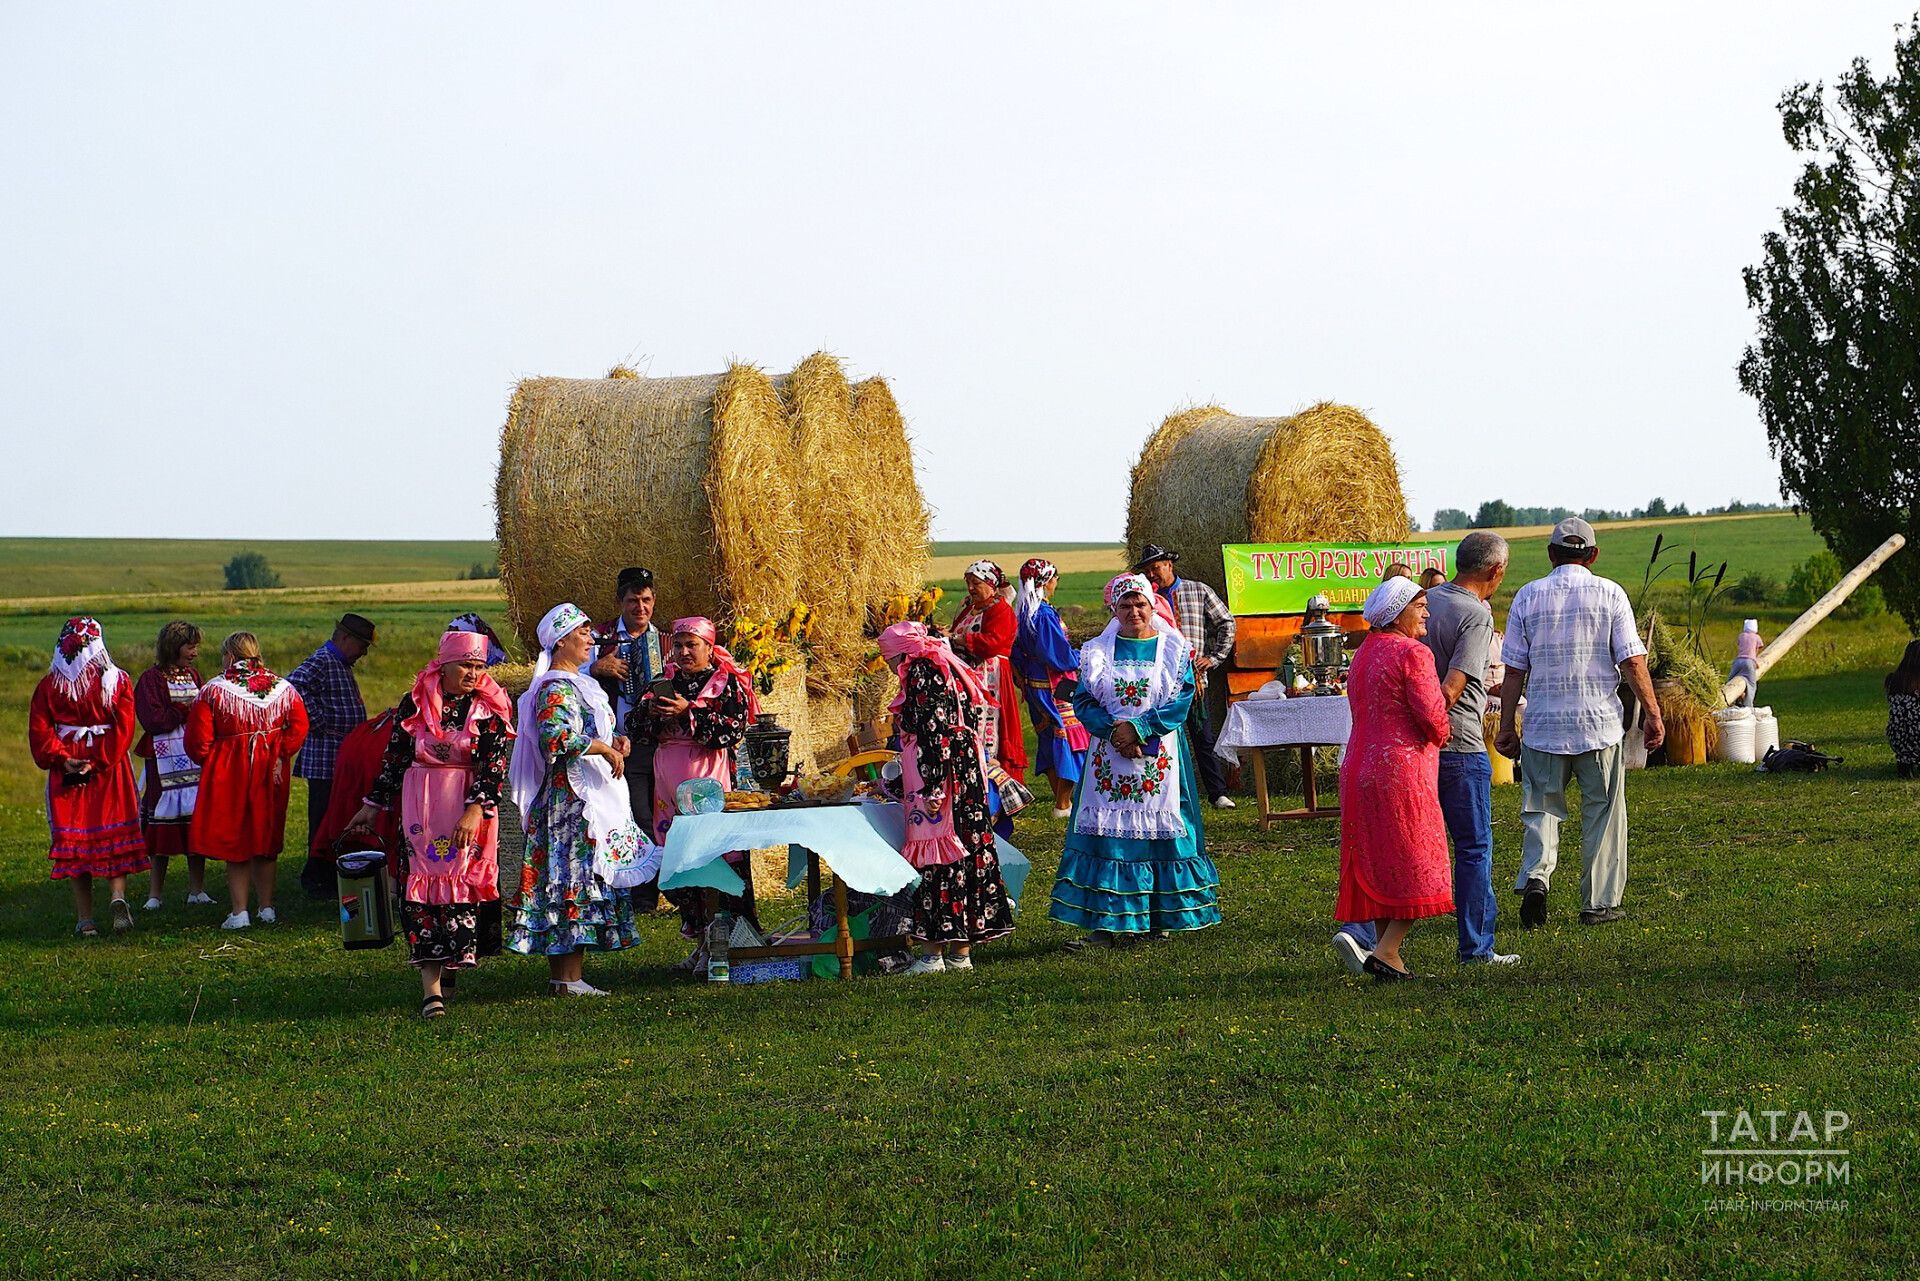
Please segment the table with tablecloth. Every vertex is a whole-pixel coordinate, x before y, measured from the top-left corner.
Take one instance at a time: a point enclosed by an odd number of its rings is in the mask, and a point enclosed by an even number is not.
[[[659,886],[663,890],[697,887],[718,893],[740,894],[745,886],[739,875],[723,859],[732,851],[786,845],[789,851],[788,884],[791,889],[807,883],[809,905],[818,895],[820,865],[831,870],[838,936],[828,943],[788,943],[729,950],[732,957],[839,955],[843,979],[852,977],[851,958],[855,950],[894,950],[907,942],[899,936],[854,941],[847,916],[847,889],[888,897],[916,883],[920,876],[899,852],[906,839],[904,807],[897,803],[768,808],[675,817],[664,846]],[[996,835],[996,852],[1010,899],[1017,905],[1031,865],[1021,852]]]
[[[1215,747],[1217,756],[1249,767],[1263,827],[1282,820],[1338,817],[1339,807],[1319,805],[1314,763],[1315,746],[1344,746],[1351,735],[1352,721],[1350,701],[1344,696],[1261,697],[1257,694],[1230,705]],[[1263,749],[1293,747],[1300,749],[1305,807],[1286,811],[1274,811],[1270,804]]]

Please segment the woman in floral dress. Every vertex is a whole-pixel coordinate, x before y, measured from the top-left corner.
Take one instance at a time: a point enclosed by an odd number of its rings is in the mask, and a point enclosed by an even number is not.
[[[994,711],[977,674],[955,656],[946,641],[929,636],[923,624],[904,622],[886,628],[879,640],[880,651],[900,678],[901,691],[891,707],[898,728],[907,835],[901,853],[921,875],[912,892],[911,936],[922,945],[923,955],[910,969],[911,974],[972,970],[971,946],[1011,934],[1013,926],[1011,907],[996,854],[987,793],[982,727]]]
[[[497,812],[513,736],[511,704],[487,671],[488,637],[452,629],[442,636],[436,659],[418,674],[412,691],[402,698],[392,722],[380,772],[353,825],[369,826],[400,801],[402,916],[411,962],[421,973],[424,1018],[440,1017],[459,971],[477,966],[479,957],[500,951],[498,916]],[[483,917],[491,917],[492,930],[482,928]]]
[[[1195,689],[1191,647],[1179,630],[1156,614],[1153,587],[1142,574],[1123,574],[1109,582],[1104,598],[1115,618],[1080,650],[1081,684],[1073,696],[1074,709],[1093,740],[1088,766],[1075,791],[1074,810],[1048,913],[1052,919],[1092,931],[1068,947],[1118,944],[1209,926],[1220,921],[1217,871],[1205,851],[1200,791],[1184,727]]]
[[[583,671],[594,649],[589,618],[576,606],[567,602],[549,611],[537,629],[542,649],[529,690],[521,698],[510,775],[514,797],[521,810],[527,839],[521,883],[507,910],[507,948],[523,954],[543,954],[549,961],[551,996],[605,996],[582,978],[585,950],[612,951],[637,943],[629,891],[613,884],[612,865],[631,866],[642,846],[642,835],[632,821],[623,778],[629,740],[615,733],[612,707],[600,685]]]

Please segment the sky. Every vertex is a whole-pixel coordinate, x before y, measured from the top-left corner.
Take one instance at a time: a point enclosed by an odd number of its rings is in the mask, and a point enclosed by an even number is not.
[[[1490,499],[1579,508],[1778,499],[1777,472],[1733,367],[1754,329],[1739,276],[1789,198],[1798,163],[1781,138],[1775,103],[1794,82],[1834,78],[1857,55],[1887,65],[1902,3],[1324,4],[791,3],[59,5],[0,0],[0,413],[7,456],[0,535],[487,538],[499,431],[515,381],[531,375],[597,376],[620,360],[656,375],[714,373],[736,358],[782,372],[818,348],[890,381],[909,422],[938,537],[1033,542],[1119,539],[1131,458],[1166,413],[1197,402],[1265,417],[1331,398],[1363,408],[1392,438],[1413,514]]]

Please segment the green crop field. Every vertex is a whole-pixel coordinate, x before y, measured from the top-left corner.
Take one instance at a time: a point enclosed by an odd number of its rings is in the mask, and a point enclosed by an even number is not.
[[[1524,956],[1517,971],[1459,970],[1447,917],[1417,925],[1406,955],[1423,982],[1386,990],[1349,980],[1328,949],[1339,833],[1329,822],[1259,832],[1247,808],[1207,817],[1226,923],[1200,935],[1132,951],[1069,955],[1044,906],[1063,831],[1039,806],[1017,822],[1034,870],[1016,935],[983,948],[974,975],[714,988],[668,977],[683,948],[670,917],[646,919],[636,952],[587,962],[608,1001],[549,1002],[538,960],[498,957],[463,982],[449,1018],[425,1025],[403,951],[344,953],[328,910],[283,893],[284,921],[234,937],[216,928],[224,909],[167,904],[123,940],[75,941],[67,888],[47,881],[40,783],[24,753],[24,705],[69,601],[0,608],[0,1146],[0,1275],[24,1277],[731,1277],[1904,1276],[1920,1270],[1915,924],[1920,918],[1920,784],[1893,777],[1878,679],[1899,655],[1907,629],[1888,617],[1825,623],[1762,687],[1785,730],[1847,757],[1825,776],[1770,777],[1731,764],[1634,774],[1628,920],[1596,930],[1572,922],[1579,841],[1570,829],[1547,929],[1522,933],[1505,893],[1500,945]],[[184,613],[216,637],[247,624],[285,669],[365,596],[183,592],[90,598],[122,665],[142,667],[160,621]],[[1704,1186],[1705,1111],[1845,1111],[1847,1182],[1818,1188]],[[361,673],[370,706],[396,697],[452,612],[503,612],[490,583],[467,596],[379,594],[382,641]],[[1812,549],[1792,529],[1700,526],[1703,555],[1790,561]],[[1496,879],[1510,885],[1520,847],[1516,789],[1496,788]],[[1637,585],[1630,530],[1604,540],[1603,567]],[[1712,631],[1724,639],[1739,611],[1723,608]],[[102,590],[77,567],[74,591]]]
[[[223,567],[237,554],[250,551],[262,554],[287,587],[452,580],[477,563],[488,568],[496,561],[493,541],[311,541],[16,538],[0,538],[0,600],[51,596],[74,597],[116,593],[191,593],[221,590],[224,586]]]

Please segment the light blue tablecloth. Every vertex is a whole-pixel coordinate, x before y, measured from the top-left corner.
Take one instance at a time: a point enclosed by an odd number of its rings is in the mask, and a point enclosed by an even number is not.
[[[745,811],[675,817],[664,850],[659,883],[661,890],[700,887],[738,895],[745,887],[740,877],[722,859],[731,851],[782,845],[789,846],[789,887],[799,886],[806,873],[806,851],[811,850],[852,889],[886,897],[917,882],[919,876],[898,852],[905,839],[904,808],[898,804],[864,804],[860,805]],[[1009,895],[1017,902],[1031,865],[1017,849],[996,836],[996,850]]]

